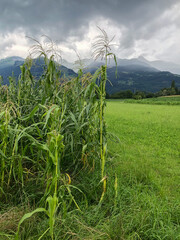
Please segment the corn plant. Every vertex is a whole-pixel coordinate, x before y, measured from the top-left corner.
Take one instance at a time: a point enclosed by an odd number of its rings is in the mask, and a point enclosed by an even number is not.
[[[103,182],[103,191],[101,196],[100,203],[102,202],[106,189],[106,185],[107,177],[105,171],[106,155],[107,151],[106,130],[105,122],[104,117],[105,102],[106,92],[107,72],[107,70],[108,58],[113,56],[116,63],[116,58],[114,54],[111,51],[112,42],[114,38],[110,39],[109,38],[106,32],[102,29],[98,27],[100,31],[100,35],[97,36],[93,44],[92,45],[92,55],[95,60],[99,58],[103,59],[105,60],[105,64],[101,67],[101,74],[98,91],[99,95],[99,117],[100,137],[100,149],[101,169],[101,182]]]
[[[36,209],[29,213],[25,214],[19,223],[16,235],[16,239],[20,238],[20,230],[22,225],[26,219],[39,212],[44,212],[49,221],[49,228],[41,235],[40,239],[46,234],[50,234],[51,239],[54,239],[54,227],[57,214],[67,215],[67,210],[76,208],[79,211],[81,211],[76,195],[84,199],[85,205],[87,205],[87,200],[85,195],[82,190],[75,185],[81,178],[83,184],[82,176],[87,171],[92,174],[99,170],[99,166],[101,166],[101,182],[103,182],[103,191],[100,200],[102,202],[106,189],[106,156],[107,150],[106,129],[104,117],[105,99],[105,90],[107,78],[107,60],[110,55],[110,43],[105,32],[101,30],[103,35],[98,38],[94,46],[94,57],[102,56],[105,60],[105,64],[92,75],[89,73],[84,75],[82,69],[79,70],[77,77],[70,79],[62,76],[59,66],[55,60],[54,44],[51,41],[46,52],[40,42],[36,41],[32,48],[44,61],[44,72],[38,81],[31,73],[31,67],[33,64],[33,60],[29,58],[21,68],[21,73],[16,83],[13,75],[9,79],[9,86],[0,86],[0,154],[1,166],[0,170],[1,192],[0,199],[6,204],[8,197],[25,200],[30,204],[32,200],[29,196],[34,196],[33,202]],[[100,155],[101,162],[97,161]],[[38,196],[36,192],[40,192]]]

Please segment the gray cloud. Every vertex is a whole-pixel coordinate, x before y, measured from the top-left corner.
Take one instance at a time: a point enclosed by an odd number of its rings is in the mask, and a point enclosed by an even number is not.
[[[53,35],[57,35],[63,38],[67,37],[69,35],[83,35],[88,25],[89,21],[94,18],[101,17],[110,18],[117,24],[121,24],[127,27],[132,27],[136,29],[159,17],[165,10],[170,8],[173,5],[179,1],[177,0],[105,0],[90,0],[92,1],[84,0],[44,0],[40,1],[34,0],[0,0],[1,5],[0,16],[0,27],[1,31],[8,32],[21,27],[28,33],[35,34],[41,31],[45,31],[52,32]]]
[[[0,34],[6,34],[14,31],[17,29],[22,29],[26,35],[35,36],[45,34],[58,41],[66,41],[68,38],[73,36],[75,40],[82,40],[88,32],[89,28],[89,22],[99,18],[110,19],[115,26],[123,27],[124,31],[122,31],[121,43],[122,47],[127,48],[133,47],[136,41],[140,39],[147,39],[151,38],[161,29],[173,24],[178,26],[179,22],[179,19],[172,19],[163,17],[164,13],[172,8],[175,4],[179,3],[179,0],[90,0],[43,0],[39,1],[35,0],[0,0]]]

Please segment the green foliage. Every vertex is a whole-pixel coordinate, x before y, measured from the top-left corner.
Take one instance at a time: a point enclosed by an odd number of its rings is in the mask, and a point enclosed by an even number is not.
[[[46,209],[42,208],[37,208],[37,209],[29,213],[26,213],[19,222],[18,227],[17,234],[16,232],[15,240],[18,240],[19,238],[19,233],[21,224],[27,219],[31,217],[36,213],[42,212],[46,212]]]
[[[150,98],[135,100],[132,99],[124,100],[124,102],[131,103],[147,104],[154,105],[180,105],[180,99],[179,94],[178,96],[174,96],[173,98],[173,96],[159,97]]]
[[[171,84],[171,89],[173,89],[174,88],[175,90],[175,81],[173,80]]]
[[[110,96],[110,98],[115,99],[128,99],[133,97],[133,92],[130,90],[125,90],[127,91],[122,91],[115,93]]]
[[[43,209],[46,213],[46,215],[49,219],[49,231],[45,229],[43,235],[50,234],[51,239],[54,239],[54,228],[57,212],[60,211],[62,215],[66,215],[69,209],[76,209],[80,211],[76,198],[80,194],[84,202],[87,202],[83,192],[77,187],[71,184],[72,178],[74,183],[78,178],[82,178],[81,171],[91,171],[91,174],[99,173],[97,183],[101,180],[104,175],[105,163],[105,155],[108,147],[104,143],[106,136],[104,120],[105,94],[106,72],[106,66],[102,66],[93,76],[89,74],[84,74],[80,70],[77,77],[71,80],[61,77],[61,73],[54,60],[54,54],[49,58],[43,50],[41,53],[41,46],[37,46],[36,50],[44,57],[45,68],[43,74],[37,83],[31,73],[32,61],[29,59],[25,64],[21,66],[21,72],[17,85],[13,75],[9,79],[10,83],[9,87],[5,86],[1,86],[0,91],[0,157],[1,161],[0,176],[1,187],[0,196],[0,201],[4,204],[10,203],[17,204],[23,204],[24,200],[30,204],[34,203],[36,209],[26,215],[20,220],[16,235],[16,239],[23,238],[20,232],[20,227],[24,221]],[[97,79],[101,74],[100,85],[97,84]]]
[[[175,83],[174,79],[171,84],[171,87],[167,88],[164,88],[160,90],[160,91],[156,93],[156,96],[165,96],[174,95],[178,95],[179,93],[179,91],[175,84]]]
[[[140,91],[136,91],[136,92],[133,96],[134,99],[138,100],[142,99],[146,97],[146,94],[145,93]]]
[[[113,94],[111,94],[109,98],[116,99],[129,99],[134,98],[132,99],[140,100],[146,98],[153,98],[163,96],[179,95],[179,91],[175,84],[175,81],[173,80],[170,88],[164,88],[159,91],[155,93],[150,92],[138,91],[137,90],[134,94],[131,90],[128,90],[117,92]]]

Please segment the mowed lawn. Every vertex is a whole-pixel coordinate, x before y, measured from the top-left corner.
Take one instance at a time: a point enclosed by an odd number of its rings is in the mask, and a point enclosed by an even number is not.
[[[126,103],[116,100],[110,100],[107,102],[106,115],[106,121],[109,134],[109,138],[113,140],[109,142],[109,150],[113,159],[110,160],[116,172],[118,179],[119,188],[118,192],[121,212],[124,220],[124,229],[129,227],[129,231],[133,229],[132,235],[126,235],[133,239],[180,239],[180,147],[180,106],[163,105],[137,104]],[[115,135],[120,139],[118,144],[116,140],[111,134]],[[130,219],[133,219],[130,228],[129,223]],[[134,222],[142,221],[133,226]]]

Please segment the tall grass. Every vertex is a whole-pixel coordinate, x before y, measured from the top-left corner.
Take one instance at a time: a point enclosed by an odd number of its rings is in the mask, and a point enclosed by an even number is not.
[[[54,239],[54,235],[53,230],[56,218],[56,213],[60,212],[65,216],[69,209],[76,209],[81,212],[76,195],[87,204],[86,196],[75,184],[82,172],[90,171],[92,175],[98,173],[99,181],[103,182],[103,191],[100,201],[101,203],[106,190],[105,159],[107,148],[105,123],[104,118],[106,74],[108,51],[108,46],[104,46],[105,50],[104,55],[106,60],[105,65],[96,71],[94,75],[86,74],[80,69],[76,78],[72,79],[62,78],[60,69],[55,60],[54,50],[52,41],[50,44],[51,50],[45,50],[41,43],[35,40],[32,50],[44,59],[45,67],[42,77],[38,81],[31,73],[32,59],[29,58],[21,68],[21,72],[17,84],[13,76],[9,78],[9,86],[1,86],[0,91],[0,156],[1,160],[0,179],[1,183],[0,194],[0,201],[4,204],[14,201],[15,204],[19,204],[25,201],[30,205],[34,204],[37,208],[31,212],[25,214],[19,223],[16,235],[16,239],[22,238],[20,232],[22,223],[33,215],[43,211],[49,217],[49,226],[39,239],[46,234],[50,234],[51,239]],[[107,40],[104,34],[105,41]]]

